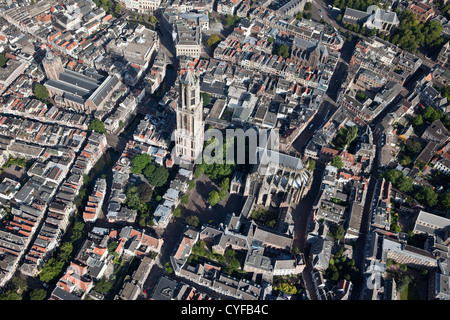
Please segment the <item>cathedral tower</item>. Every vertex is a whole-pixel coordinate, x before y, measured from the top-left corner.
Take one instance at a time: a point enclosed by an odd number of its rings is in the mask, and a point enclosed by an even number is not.
[[[63,72],[63,67],[62,62],[60,57],[54,55],[52,51],[48,48],[46,48],[46,53],[45,57],[42,61],[43,66],[47,77],[49,79],[58,80],[59,78],[59,74]]]
[[[201,153],[203,149],[204,137],[203,108],[203,100],[200,94],[200,86],[199,79],[190,69],[185,72],[180,74],[179,81],[179,99],[176,111],[177,127],[175,134],[175,146],[176,156],[185,161],[191,162],[193,163]]]

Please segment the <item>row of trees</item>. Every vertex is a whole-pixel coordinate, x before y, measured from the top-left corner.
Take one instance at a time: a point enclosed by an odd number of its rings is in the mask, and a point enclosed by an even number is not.
[[[419,22],[413,13],[406,11],[397,11],[397,15],[399,16],[400,23],[398,27],[387,40],[395,45],[398,45],[400,48],[414,52],[420,47],[425,46],[431,48],[443,44],[443,39],[441,35],[443,28],[439,22],[430,20],[425,23]]]
[[[198,260],[199,257],[201,257],[214,261],[218,263],[222,266],[222,270],[225,274],[232,275],[240,274],[242,273],[241,269],[240,271],[241,265],[238,258],[238,253],[233,248],[229,248],[225,251],[224,255],[214,252],[208,248],[205,242],[202,240],[196,243],[192,249],[192,254],[189,256],[188,261],[191,264]]]
[[[304,10],[305,11],[299,12],[295,15],[295,17],[297,20],[301,20],[303,18],[310,20],[312,18],[312,14],[309,12],[306,11],[310,11],[312,8],[312,3],[310,2],[306,2],[304,6]]]
[[[373,29],[366,28],[358,24],[355,25],[351,24],[343,23],[343,27],[360,34],[370,37],[377,35],[382,39],[392,43],[405,50],[416,52],[419,47],[435,48],[443,43],[443,39],[441,35],[443,28],[439,22],[430,20],[425,23],[418,21],[414,14],[406,10],[402,11],[396,9],[395,11],[400,21],[399,25],[390,35]],[[362,4],[359,5],[347,6],[348,7],[361,10],[366,10],[361,8],[366,7],[366,3]],[[337,21],[341,22],[342,18],[342,14],[338,14]],[[345,3],[347,0],[341,0]]]
[[[233,27],[240,21],[240,17],[236,15],[227,15],[225,19],[225,23],[227,27]]]
[[[11,281],[0,296],[0,300],[42,300],[46,299],[48,293],[45,289],[41,288],[36,288],[30,291],[27,284],[23,279],[19,277],[14,277]]]
[[[380,5],[380,1],[374,0],[334,0],[333,5],[333,7],[336,7],[342,10],[345,10],[346,8],[350,8],[358,10],[365,11],[371,5],[377,5],[381,7],[382,8],[387,8],[388,4],[387,3],[384,7]]]
[[[74,248],[79,240],[83,237],[85,224],[81,221],[76,221],[73,226],[70,235],[69,239],[60,246],[57,253],[54,257],[50,258],[44,266],[39,274],[39,279],[44,282],[48,283],[53,281],[58,278],[63,271],[64,266],[70,261]]]
[[[420,202],[424,203],[429,207],[433,207],[439,204],[448,210],[450,207],[450,194],[444,193],[440,195],[434,191],[431,187],[416,185],[418,186],[413,185],[413,179],[404,175],[403,172],[397,169],[391,169],[381,174],[381,178],[382,177],[389,181],[400,191],[406,194]]]
[[[358,270],[355,266],[355,259],[350,259],[345,255],[343,253],[343,248],[340,248],[329,261],[329,266],[326,270],[324,274],[325,278],[333,282],[336,282],[340,280],[344,280],[355,282],[359,279],[359,274]]]
[[[114,4],[113,1],[109,0],[93,0],[97,7],[102,8],[105,10],[106,14],[111,14],[116,13],[118,14],[122,12],[124,10],[123,9],[120,3],[118,2]]]

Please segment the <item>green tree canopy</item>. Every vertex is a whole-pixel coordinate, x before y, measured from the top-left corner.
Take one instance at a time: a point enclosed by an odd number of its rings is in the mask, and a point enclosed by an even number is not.
[[[332,159],[331,164],[331,165],[337,168],[337,169],[341,169],[343,166],[344,165],[341,157],[337,156],[336,156]]]
[[[45,300],[47,296],[47,292],[45,289],[41,288],[37,288],[30,292],[30,300]]]
[[[341,225],[339,225],[334,227],[332,232],[331,233],[332,237],[337,240],[341,240],[344,236],[345,234],[345,230],[343,226]]]
[[[96,291],[102,294],[107,294],[113,287],[113,282],[109,281],[105,279],[103,279],[101,280],[95,284],[94,289]]]
[[[140,201],[145,203],[146,202],[150,201],[150,200],[152,196],[152,189],[150,185],[144,182],[144,183],[139,184],[137,187],[137,191]]]
[[[2,68],[6,66],[6,61],[7,63],[8,58],[7,58],[2,54],[0,54],[0,67],[2,67]]]
[[[0,300],[22,300],[22,296],[15,291],[14,290],[10,290],[5,292],[0,295]]]
[[[65,242],[60,246],[58,256],[59,259],[64,261],[68,261],[73,250],[73,244],[70,242]]]
[[[132,160],[132,166],[130,171],[134,174],[141,174],[145,167],[152,162],[152,159],[150,155],[146,153],[142,153],[142,154],[135,155]],[[150,170],[151,168],[147,169]]]
[[[282,57],[286,59],[287,58],[290,56],[290,48],[287,44],[283,44],[278,48],[277,53],[277,55]]]
[[[187,218],[186,219],[186,223],[191,226],[194,227],[198,227],[199,225],[199,218],[196,216],[192,215]]]
[[[208,198],[208,203],[212,206],[216,205],[219,202],[220,198],[219,193],[216,191],[214,190],[210,192]]]
[[[128,208],[137,210],[138,209],[140,208],[141,203],[137,189],[137,186],[132,185],[134,186],[129,186],[126,193],[126,198],[125,203]]]
[[[430,187],[421,187],[418,192],[415,193],[415,198],[420,201],[425,201],[426,204],[430,207],[431,207],[435,206],[438,202],[438,194]]]
[[[315,160],[311,159],[308,161],[308,169],[311,170],[315,170],[316,166],[316,164]]]
[[[213,34],[208,38],[207,43],[208,47],[212,47],[217,45],[221,40],[218,34]]]
[[[38,99],[42,101],[46,101],[48,99],[49,95],[47,88],[43,85],[38,83],[34,86],[33,92],[34,96]]]
[[[98,119],[94,119],[91,123],[89,127],[89,131],[94,131],[103,134],[107,133],[106,132],[105,126],[103,122],[102,121]]]
[[[168,169],[163,166],[157,166],[156,168],[148,178],[150,184],[154,186],[155,187],[160,187],[166,183],[169,176],[169,172]]]
[[[230,180],[227,176],[226,178],[222,180],[220,184],[220,188],[225,191],[229,191],[230,185]]]
[[[62,271],[62,269],[64,265],[64,261],[60,261],[54,258],[50,258],[44,266],[41,271],[39,275],[40,280],[47,283],[51,281],[57,277]]]
[[[114,12],[120,14],[123,10],[120,3],[117,3],[114,8]]]
[[[420,143],[420,142],[412,140],[413,139],[408,139],[405,144],[407,150],[412,153],[415,154],[419,154],[422,150],[422,146]]]
[[[423,124],[423,119],[421,115],[417,115],[417,116],[413,118],[412,123],[413,126],[416,127],[417,127]]]
[[[189,195],[187,194],[183,194],[180,199],[180,203],[185,206],[189,203]]]

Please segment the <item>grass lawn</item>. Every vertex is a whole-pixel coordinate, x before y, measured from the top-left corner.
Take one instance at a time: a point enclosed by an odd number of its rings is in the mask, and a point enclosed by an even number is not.
[[[420,297],[418,291],[416,287],[413,283],[410,283],[407,287],[407,289],[400,293],[400,300],[420,300]]]

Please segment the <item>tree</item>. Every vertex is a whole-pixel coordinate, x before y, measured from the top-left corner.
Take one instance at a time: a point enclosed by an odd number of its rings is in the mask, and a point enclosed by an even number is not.
[[[336,156],[332,159],[331,164],[331,165],[337,168],[338,170],[342,168],[343,166],[343,162],[341,158],[338,156]]]
[[[286,281],[284,281],[279,284],[274,286],[273,290],[281,291],[291,295],[295,295],[297,293],[297,289],[294,284],[292,284]]]
[[[306,2],[304,6],[304,10],[308,11],[312,9],[312,3],[310,2]]]
[[[48,99],[49,95],[47,88],[43,85],[39,83],[34,86],[33,93],[36,98],[44,102],[45,101]]]
[[[411,192],[413,189],[413,180],[411,177],[407,177],[403,175],[396,181],[396,185],[398,189],[402,192]]]
[[[289,57],[290,53],[290,49],[288,45],[287,44],[283,44],[278,48],[277,55],[282,57],[286,59],[287,58]]]
[[[408,138],[405,145],[407,150],[412,153],[415,154],[421,153],[422,147],[420,143],[420,142],[409,139]]]
[[[196,185],[196,181],[194,180],[190,180],[192,181],[189,181],[188,185],[188,189],[191,190],[195,189]]]
[[[132,158],[132,166],[130,171],[134,174],[138,174],[142,173],[142,170],[147,167],[146,166],[152,162],[152,159],[150,155],[146,153],[142,153],[137,155]]]
[[[23,292],[27,290],[27,285],[25,281],[21,278],[20,277],[16,277],[12,279],[12,282],[15,288],[22,291]]]
[[[95,284],[94,289],[96,291],[102,294],[106,294],[112,289],[113,285],[113,283],[105,279],[103,279],[101,280]]]
[[[110,255],[114,255],[116,248],[117,250],[118,244],[116,241],[113,240],[108,243],[108,252]]]
[[[316,167],[316,163],[315,160],[311,159],[308,162],[308,169],[313,171],[313,169],[314,171]]]
[[[181,208],[178,207],[174,209],[173,214],[174,217],[177,218],[181,216]]]
[[[334,239],[339,240],[343,238],[345,234],[345,230],[343,226],[342,225],[338,225],[338,226],[334,228],[333,232],[331,234]]]
[[[213,190],[213,191],[210,192],[208,198],[208,203],[212,206],[216,205],[219,202],[220,198],[219,194],[218,192]]]
[[[47,292],[45,289],[39,288],[37,288],[32,291],[31,290],[30,296],[30,300],[45,300],[47,296]]]
[[[144,182],[144,183],[139,184],[137,187],[137,191],[140,201],[145,203],[149,201],[151,201],[150,200],[152,196],[152,189],[149,184],[148,184]]]
[[[84,222],[80,221],[76,221],[74,225],[72,231],[71,238],[70,238],[72,242],[79,240],[83,235],[84,226],[85,226]]]
[[[201,177],[204,173],[204,167],[200,165],[199,165],[195,168],[194,175],[196,179],[197,177],[197,179]]]
[[[198,227],[199,223],[199,218],[196,216],[192,215],[187,218],[186,219],[186,223],[191,226],[194,227]]]
[[[225,20],[226,26],[230,27],[235,25],[240,19],[237,15],[231,16],[233,15],[227,15]]]
[[[0,67],[2,67],[2,68],[6,66],[6,61],[7,63],[8,58],[7,58],[2,54],[0,54]]]
[[[267,41],[270,43],[272,43],[276,40],[272,37],[268,37]]]
[[[61,273],[64,263],[63,261],[58,261],[58,260],[54,258],[50,258],[44,266],[39,275],[40,280],[47,283],[51,281],[55,278]]]
[[[400,164],[403,166],[406,166],[410,164],[411,162],[411,158],[409,156],[405,155],[404,154],[400,160]]]
[[[155,170],[153,172],[148,179],[151,185],[155,187],[160,187],[166,183],[169,176],[169,172],[168,169],[163,166],[157,166]]]
[[[152,174],[156,167],[154,164],[148,163],[150,164],[147,164],[142,172],[143,176],[144,175],[148,180],[149,178]]]
[[[227,196],[227,191],[223,190],[220,190],[219,192],[219,196],[220,200],[224,200]]]
[[[229,191],[230,185],[230,180],[227,176],[226,178],[222,180],[220,184],[220,188],[225,191]]]
[[[183,194],[180,199],[180,203],[185,206],[189,203],[189,195],[185,194]]]
[[[207,43],[208,47],[214,47],[219,43],[220,43],[221,40],[218,34],[213,34],[208,38]]]
[[[59,259],[64,261],[68,261],[73,250],[73,244],[70,242],[64,242],[60,247],[59,254],[58,252],[58,257]]]
[[[9,290],[0,295],[0,300],[22,300],[22,296],[13,290]]]
[[[304,18],[310,20],[312,19],[312,14],[309,12],[304,14]]]
[[[346,145],[348,146],[357,138],[358,134],[358,128],[356,125],[351,127],[347,130],[346,141]]]
[[[135,186],[130,186],[127,190],[126,194],[126,198],[125,203],[128,208],[138,210],[141,204],[139,197],[139,195],[137,191],[137,187]]]
[[[342,19],[342,15],[340,14],[339,13],[336,19],[339,23]]]
[[[419,191],[415,193],[415,198],[420,201],[425,201],[428,206],[432,207],[438,203],[438,194],[430,187],[421,187]]]
[[[156,24],[158,21],[156,17],[155,16],[151,16],[150,18],[150,22],[154,24]]]
[[[89,131],[94,131],[103,134],[107,133],[106,132],[105,126],[103,122],[102,121],[98,119],[94,119],[91,123],[89,127]]]
[[[120,14],[123,10],[120,3],[117,3],[114,8],[114,12],[118,14]]]
[[[421,115],[417,115],[419,116],[414,117],[412,121],[412,125],[415,127],[417,127],[423,124],[423,119]]]
[[[450,207],[450,193],[444,193],[446,194],[441,194],[440,199],[441,204],[447,209],[449,209]]]

